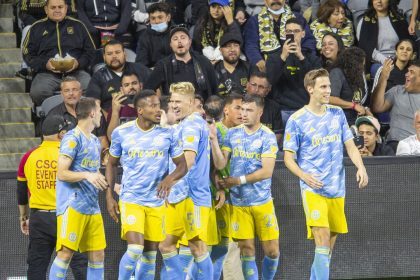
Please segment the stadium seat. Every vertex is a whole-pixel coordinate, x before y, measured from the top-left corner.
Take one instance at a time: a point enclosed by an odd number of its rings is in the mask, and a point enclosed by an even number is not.
[[[54,95],[44,100],[41,106],[36,107],[36,115],[40,118],[42,118],[46,116],[51,109],[63,102],[63,98],[61,94],[57,94],[59,95]]]

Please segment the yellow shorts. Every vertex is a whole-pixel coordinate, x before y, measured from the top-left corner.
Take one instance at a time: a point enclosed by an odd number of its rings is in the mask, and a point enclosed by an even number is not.
[[[206,228],[208,229],[207,234],[207,245],[210,246],[218,245],[220,242],[220,233],[217,224],[217,211],[213,205],[209,213],[208,227]]]
[[[232,227],[232,239],[255,239],[255,232],[261,241],[274,240],[279,239],[279,230],[273,202],[272,200],[262,205],[254,206],[232,206],[232,215],[231,219]]]
[[[207,242],[207,229],[209,217],[210,207],[199,206],[195,206],[191,198],[188,198],[176,204],[169,204],[167,208],[166,217],[165,231],[167,235],[168,234],[181,237],[185,234],[188,241],[196,237],[203,241]]]
[[[87,251],[98,251],[106,248],[106,244],[103,220],[101,214],[102,213],[88,215],[80,213],[70,207],[68,207],[65,212],[57,217],[57,237],[56,250],[60,251],[64,246],[74,251],[86,252]]]
[[[310,191],[303,191],[302,194],[303,205],[305,212],[307,228],[307,239],[314,239],[312,232],[311,227],[324,227],[329,228],[331,232],[340,233],[347,233],[348,231],[346,219],[344,211],[344,197],[336,198],[328,198],[312,192]]]
[[[120,201],[119,204],[121,216],[121,237],[124,241],[127,232],[131,231],[140,233],[144,235],[144,239],[149,241],[158,242],[163,241],[165,238],[164,226],[165,214],[166,207],[164,205],[157,207],[148,207],[132,203],[124,202]]]
[[[220,209],[216,210],[216,215],[217,225],[221,237],[225,237],[230,238],[231,236],[231,221],[232,209],[232,205],[230,204],[225,203]]]

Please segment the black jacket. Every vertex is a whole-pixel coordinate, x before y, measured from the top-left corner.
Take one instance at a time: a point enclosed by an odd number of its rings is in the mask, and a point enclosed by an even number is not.
[[[46,2],[41,2],[37,0],[19,0],[17,4],[19,8],[19,18],[23,21],[24,26],[31,25],[36,21],[41,19],[46,16],[44,8]],[[69,16],[75,17],[77,14],[76,5],[73,0],[65,0],[66,4],[68,5],[67,14]]]
[[[170,25],[167,30],[163,32],[158,32],[153,30],[149,27],[140,34],[139,39],[137,44],[136,57],[136,62],[141,63],[150,68],[154,67],[157,62],[172,53],[170,46],[170,41],[169,37]]]
[[[86,97],[91,97],[97,99],[101,101],[101,106],[104,110],[108,111],[111,107],[112,103],[112,94],[120,92],[121,82],[121,77],[107,67],[103,67],[93,74],[88,86],[86,93]],[[138,77],[140,82],[144,84],[148,78],[150,73],[150,69],[141,64],[135,63],[126,62],[123,71],[128,71],[136,73]]]
[[[304,76],[311,70],[323,67],[322,66],[321,59],[310,52],[303,52],[305,59],[301,61],[294,55],[290,54],[284,62],[280,57],[280,52],[278,51],[269,56],[266,65],[267,75],[272,87],[272,98],[279,103],[282,110],[293,110],[300,109],[309,102],[309,96],[304,87]]]
[[[84,70],[90,65],[94,57],[95,51],[95,47],[91,37],[88,31],[82,22],[71,17],[66,17],[62,22],[55,22],[45,18],[38,21],[33,24],[25,39],[22,52],[25,60],[30,67],[36,72],[47,72],[46,65],[49,59],[58,54],[64,57],[68,54],[76,58],[79,64],[78,70]]]
[[[186,81],[192,82],[196,89],[196,93],[201,95],[206,100],[211,95],[217,94],[217,82],[215,73],[213,66],[207,58],[195,52],[190,51],[194,66],[199,66],[202,73],[201,77],[185,77],[188,79],[180,80],[173,79],[175,75],[182,75],[179,71],[178,63],[182,63],[176,60],[174,55],[168,56],[156,63],[155,67],[146,83],[145,88],[155,90],[160,87],[162,87],[162,95],[169,95],[169,87],[171,83]]]

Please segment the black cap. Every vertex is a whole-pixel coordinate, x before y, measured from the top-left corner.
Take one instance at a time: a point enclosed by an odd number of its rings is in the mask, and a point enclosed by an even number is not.
[[[189,31],[186,26],[187,25],[181,24],[179,25],[175,25],[171,28],[170,33],[170,40],[174,34],[179,31],[183,32],[189,36],[187,37],[190,37],[189,32]]]
[[[48,115],[42,124],[42,133],[44,136],[48,136],[57,134],[62,131],[64,130],[69,131],[72,127],[71,123],[67,121],[61,116],[56,114],[57,115]]]
[[[239,34],[231,32],[224,33],[220,40],[220,47],[222,47],[228,43],[233,41],[239,43],[242,47],[243,39],[242,41],[242,36]]]

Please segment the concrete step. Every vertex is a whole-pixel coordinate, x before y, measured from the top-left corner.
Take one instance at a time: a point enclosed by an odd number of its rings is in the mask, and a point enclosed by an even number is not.
[[[35,136],[35,130],[34,123],[30,122],[26,122],[28,123],[0,123],[0,139],[11,138],[16,138],[31,137],[31,138]]]
[[[8,48],[6,49],[0,49],[0,63],[11,62],[20,62],[22,61],[22,57],[21,50],[18,48]]]
[[[0,17],[13,17],[13,8],[12,4],[0,4]]]
[[[22,123],[31,122],[31,107],[25,107],[27,108],[22,107],[18,108],[6,108],[0,109],[0,123]]]
[[[25,92],[25,82],[23,79],[19,78],[0,78],[0,92]]]
[[[18,169],[21,158],[23,157],[24,153],[15,153],[11,154],[8,153],[4,154],[0,154],[0,171],[15,171]]]
[[[41,139],[39,138],[10,138],[6,139],[0,139],[0,154],[11,153],[25,153],[32,148],[37,146],[41,143]]]
[[[31,99],[28,93],[19,93],[1,92],[0,95],[0,109],[24,107],[33,107],[33,104]]]
[[[0,32],[13,32],[13,17],[0,17]]]
[[[0,77],[5,78],[14,78],[17,71],[21,69],[21,63],[17,62],[8,62],[6,63],[0,63]]]
[[[15,33],[0,33],[0,49],[3,48],[16,48],[16,37]],[[1,7],[0,10],[1,12]]]

